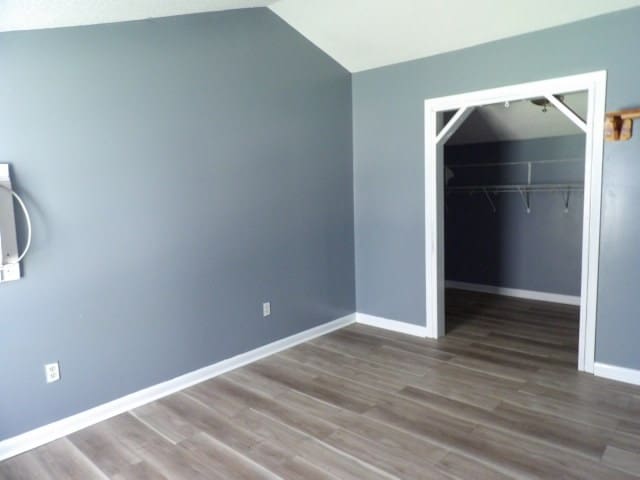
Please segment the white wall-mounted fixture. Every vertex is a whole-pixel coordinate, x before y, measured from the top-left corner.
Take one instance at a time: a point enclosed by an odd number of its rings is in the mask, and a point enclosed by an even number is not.
[[[20,262],[24,257],[29,249],[31,242],[31,223],[29,214],[25,204],[21,198],[12,188],[8,164],[0,164],[0,282],[10,281],[19,279],[21,275]],[[18,249],[14,208],[14,199],[22,209],[27,227],[27,241],[24,249],[21,254]]]

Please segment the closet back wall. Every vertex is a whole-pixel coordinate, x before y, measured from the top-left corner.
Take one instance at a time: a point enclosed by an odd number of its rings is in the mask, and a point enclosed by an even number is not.
[[[25,279],[0,286],[0,440],[354,312],[353,196],[350,74],[267,9],[253,9],[84,27],[0,34],[0,162],[11,162],[18,191],[25,196],[34,216],[34,248],[25,260]],[[63,380],[45,385],[43,364],[60,360]],[[272,301],[272,316],[263,319],[261,303]]]
[[[491,197],[496,207],[495,214],[484,194],[447,194],[447,208],[445,214],[445,257],[446,279],[464,282],[569,295],[580,296],[583,199],[582,192],[572,193],[569,198],[569,211],[565,213],[564,202],[560,192],[548,193],[531,193],[531,212],[527,214],[520,193],[502,193]],[[584,183],[584,135],[518,141],[449,146],[445,147],[445,163],[452,164],[522,162],[541,160],[574,160],[578,162],[532,165],[532,183]],[[527,180],[527,165],[484,168],[454,169],[455,176],[449,185],[496,184],[525,184]]]

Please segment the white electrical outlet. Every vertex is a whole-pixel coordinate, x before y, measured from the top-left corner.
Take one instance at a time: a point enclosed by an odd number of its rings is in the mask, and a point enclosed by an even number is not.
[[[45,374],[47,383],[51,383],[60,380],[60,373],[59,362],[48,364],[45,365]]]
[[[267,302],[263,303],[263,317],[266,317],[270,315],[271,313],[271,307],[270,302]]]

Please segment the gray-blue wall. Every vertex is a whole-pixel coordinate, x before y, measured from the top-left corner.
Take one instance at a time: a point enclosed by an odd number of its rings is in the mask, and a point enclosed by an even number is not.
[[[527,213],[519,193],[502,193],[496,196],[490,195],[496,209],[495,214],[484,194],[480,191],[471,196],[468,192],[447,195],[445,217],[445,276],[449,280],[570,295],[580,295],[581,273],[583,194],[575,191],[569,195],[569,211],[565,213],[564,201],[561,192],[535,192],[530,194],[531,213]],[[585,135],[576,135],[528,140],[445,146],[445,162],[455,174],[448,186],[481,185],[510,185],[527,183],[527,164],[505,165],[480,168],[455,168],[456,164],[471,164],[566,160],[566,163],[532,163],[532,183],[584,184],[584,165]]]
[[[607,110],[639,106],[640,100],[637,79],[640,74],[640,59],[621,46],[621,39],[635,39],[640,23],[640,7],[556,28],[503,40],[454,52],[355,74],[353,78],[354,163],[357,311],[415,324],[425,324],[424,194],[424,99],[446,95],[604,69],[608,70]],[[640,199],[639,134],[630,141],[605,145],[602,227],[597,318],[596,361],[631,368],[640,368],[640,351],[636,342],[640,335],[640,304],[636,301],[640,279],[640,226],[636,214]]]
[[[0,162],[11,164],[17,189],[25,196],[34,217],[34,247],[24,263],[25,279],[0,286],[0,440],[353,312],[355,308],[354,278],[351,75],[265,8],[77,28],[0,34]],[[61,361],[62,381],[45,385],[43,363]],[[272,316],[262,318],[261,302],[272,301]]]

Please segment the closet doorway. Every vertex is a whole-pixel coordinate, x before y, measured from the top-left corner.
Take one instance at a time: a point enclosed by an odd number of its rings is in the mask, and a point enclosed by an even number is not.
[[[594,363],[602,168],[603,138],[606,81],[606,71],[586,74],[425,100],[425,212],[426,302],[426,326],[429,338],[438,338],[445,335],[445,214],[447,177],[451,183],[450,193],[473,194],[480,201],[483,195],[487,210],[496,208],[495,195],[519,197],[525,216],[533,207],[532,198],[554,195],[560,208],[571,209],[571,193],[583,195],[582,229],[580,265],[579,306],[580,306],[577,369],[593,373]],[[550,168],[521,159],[508,167],[514,172],[497,175],[487,173],[481,183],[451,182],[452,177],[464,178],[464,162],[459,162],[456,169],[448,169],[445,174],[444,147],[476,109],[487,110],[488,106],[502,105],[506,108],[535,100],[541,109],[552,109],[559,114],[582,134],[584,158],[584,185],[563,179],[563,185],[551,180],[539,181],[545,174],[536,178],[536,172]],[[580,96],[586,104],[586,109],[573,109],[570,100]],[[488,165],[483,170],[488,173],[497,166]],[[468,170],[481,170],[470,166]]]

